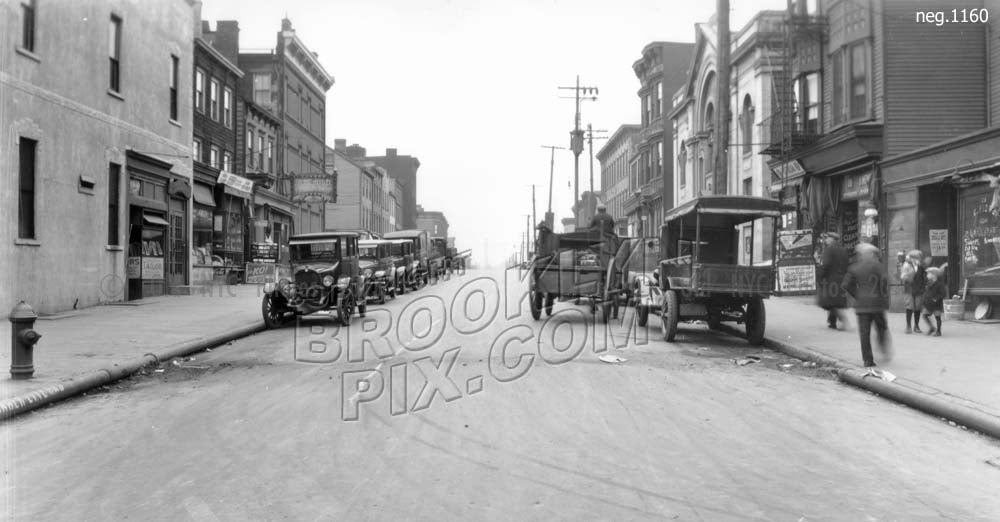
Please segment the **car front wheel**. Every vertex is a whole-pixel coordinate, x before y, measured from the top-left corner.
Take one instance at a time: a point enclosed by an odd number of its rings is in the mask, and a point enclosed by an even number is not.
[[[263,298],[262,303],[262,315],[266,328],[271,329],[277,328],[283,325],[286,312],[284,306],[275,297],[270,294],[266,294]]]

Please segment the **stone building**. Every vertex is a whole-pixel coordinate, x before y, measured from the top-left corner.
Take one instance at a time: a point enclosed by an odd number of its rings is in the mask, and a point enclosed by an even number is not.
[[[617,233],[622,236],[633,236],[636,232],[635,227],[629,227],[628,216],[625,210],[627,201],[634,196],[630,189],[630,181],[633,175],[632,170],[635,163],[631,161],[634,154],[635,145],[634,140],[641,126],[634,124],[626,124],[619,127],[597,154],[600,165],[601,185],[607,207],[607,211],[615,220]]]

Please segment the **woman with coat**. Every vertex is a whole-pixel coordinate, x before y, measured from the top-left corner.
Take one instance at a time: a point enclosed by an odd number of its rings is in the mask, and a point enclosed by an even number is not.
[[[846,315],[841,310],[847,306],[846,296],[842,288],[842,284],[848,268],[848,255],[845,249],[839,244],[840,236],[834,232],[828,232],[822,235],[825,245],[821,263],[818,269],[818,285],[817,294],[819,306],[827,311],[827,319],[828,327],[832,329],[838,329],[837,321],[841,321],[842,327],[847,327]]]

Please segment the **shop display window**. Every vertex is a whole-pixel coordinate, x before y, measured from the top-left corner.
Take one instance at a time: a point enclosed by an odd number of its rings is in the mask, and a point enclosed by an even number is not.
[[[962,252],[964,272],[964,277],[1000,277],[1000,212],[991,209],[993,195],[991,191],[963,197],[963,223]]]
[[[212,265],[213,244],[213,214],[210,208],[196,205],[194,209],[193,232],[193,263],[196,265]]]
[[[156,257],[164,257],[164,243],[165,231],[161,228],[143,228],[137,238],[134,233],[129,246],[129,256]]]

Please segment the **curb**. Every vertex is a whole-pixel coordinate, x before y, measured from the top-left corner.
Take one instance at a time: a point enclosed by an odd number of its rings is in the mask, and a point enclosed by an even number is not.
[[[867,390],[894,401],[937,417],[946,419],[975,430],[994,438],[1000,439],[1000,417],[942,399],[924,392],[914,390],[895,383],[866,377],[867,371],[855,365],[808,348],[797,346],[769,337],[765,337],[764,346],[798,359],[812,361],[824,366],[836,367],[838,379],[853,386]],[[719,329],[737,337],[745,337],[744,333],[727,325]]]
[[[97,387],[128,377],[146,366],[194,353],[266,330],[263,321],[248,325],[231,329],[222,333],[195,339],[168,346],[154,353],[147,353],[77,377],[63,383],[53,385],[18,396],[7,399],[0,402],[0,421],[9,419],[18,415],[65,399]]]

